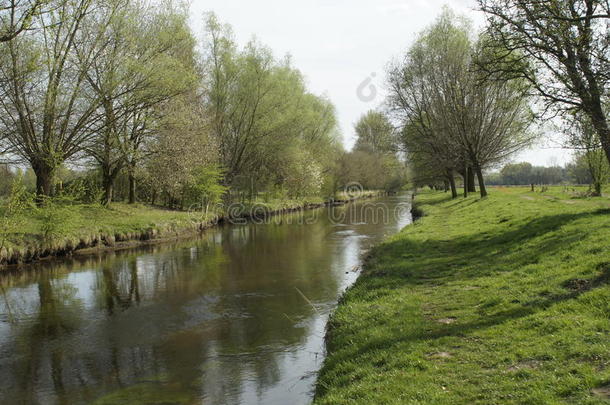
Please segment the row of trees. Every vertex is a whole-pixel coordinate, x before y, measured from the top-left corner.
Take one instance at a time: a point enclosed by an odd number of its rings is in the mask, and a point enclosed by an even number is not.
[[[425,184],[437,179],[450,183],[455,197],[454,174],[459,173],[464,178],[465,190],[473,189],[473,172],[477,175],[482,195],[486,195],[483,176],[484,169],[497,166],[515,152],[528,145],[533,136],[529,128],[534,119],[559,119],[563,121],[569,147],[578,150],[580,158],[587,162],[596,193],[600,194],[604,182],[603,169],[610,161],[610,135],[607,116],[609,70],[609,31],[610,7],[607,2],[598,0],[479,0],[480,9],[487,15],[487,27],[478,37],[473,37],[470,23],[446,10],[436,23],[422,34],[403,60],[395,63],[390,72],[390,108],[402,131],[402,145],[412,163],[415,182]]]
[[[513,153],[528,145],[532,138],[529,129],[532,115],[528,106],[528,85],[522,80],[501,80],[497,77],[485,74],[475,67],[490,57],[489,52],[485,46],[486,36],[473,38],[470,22],[445,9],[435,24],[423,32],[402,61],[394,63],[389,73],[390,93],[388,101],[390,109],[401,128],[401,143],[412,167],[415,183],[427,184],[434,179],[441,179],[449,183],[454,197],[458,197],[454,177],[459,173],[464,179],[464,194],[474,190],[474,177],[477,177],[481,196],[487,196],[484,178],[484,170],[508,158]]]
[[[125,196],[131,204],[139,199],[174,207],[212,196],[252,198],[262,191],[293,197],[322,194],[330,196],[345,183],[359,181],[373,188],[389,187],[388,172],[396,184],[401,165],[387,145],[357,153],[384,156],[380,160],[371,157],[371,171],[361,171],[357,156],[342,151],[334,107],[328,99],[310,93],[300,72],[293,67],[289,58],[276,59],[270,50],[254,39],[240,49],[229,26],[220,23],[213,14],[206,15],[203,43],[198,43],[188,25],[188,8],[182,2],[135,0],[84,0],[10,1],[0,12],[0,160],[19,165],[27,164],[35,177],[38,202],[66,190],[61,178],[67,167],[80,167],[76,180],[72,169],[69,181],[100,188],[99,198],[105,205]]]
[[[573,161],[563,167],[557,166],[546,167],[542,166],[535,166],[526,162],[506,164],[499,172],[493,172],[488,175],[487,179],[489,184],[494,185],[532,185],[575,184],[587,184],[591,186],[591,190],[596,193],[600,193],[603,186],[610,182],[610,167],[600,150],[594,155],[583,153],[579,153],[574,157]]]
[[[59,0],[45,2],[37,13],[30,17],[27,30],[1,45],[0,64],[0,137],[9,159],[27,162],[36,175],[36,191],[40,201],[53,194],[58,170],[68,162],[81,161],[95,162],[100,168],[107,203],[111,201],[114,181],[121,170],[127,170],[134,190],[131,200],[135,199],[136,169],[141,166],[144,156],[151,153],[159,135],[173,124],[167,119],[181,100],[195,96],[197,70],[194,39],[188,27],[186,10],[174,4],[155,5],[124,0],[82,0],[76,1]]]

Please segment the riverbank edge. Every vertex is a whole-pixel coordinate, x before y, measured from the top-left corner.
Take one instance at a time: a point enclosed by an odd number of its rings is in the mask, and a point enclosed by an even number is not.
[[[362,195],[347,199],[329,200],[318,203],[305,203],[301,205],[267,210],[264,205],[260,205],[256,210],[232,216],[225,215],[202,221],[194,221],[188,224],[180,223],[175,223],[158,224],[130,232],[95,232],[87,236],[66,237],[59,241],[53,241],[51,245],[12,247],[0,249],[0,271],[19,268],[20,266],[32,264],[42,261],[76,255],[84,255],[129,249],[148,245],[165,243],[197,236],[209,229],[238,221],[250,221],[259,220],[279,215],[324,208],[332,206],[342,206],[359,200],[376,198],[383,195],[383,192],[363,192]]]
[[[379,262],[386,253],[383,250],[386,244],[397,242],[400,238],[395,238],[389,237],[379,243],[366,258],[365,263],[361,266],[362,270],[358,279],[343,293],[339,299],[338,305],[332,313],[327,323],[324,339],[325,343],[324,363],[321,369],[318,373],[314,391],[313,404],[324,404],[339,403],[346,398],[350,398],[352,403],[374,403],[377,394],[367,390],[368,381],[364,382],[365,376],[365,370],[358,370],[357,359],[352,356],[349,357],[342,353],[338,358],[336,352],[342,350],[341,347],[346,347],[344,342],[338,343],[341,339],[345,340],[345,336],[334,336],[341,334],[346,334],[346,321],[349,325],[349,318],[342,314],[338,317],[336,316],[340,309],[343,311],[354,312],[354,306],[363,305],[368,305],[369,307],[385,311],[389,311],[394,308],[386,308],[380,309],[379,305],[376,301],[376,292],[370,289],[366,290],[369,296],[365,301],[359,301],[359,298],[354,299],[354,296],[348,297],[351,290],[357,287],[362,287],[363,282],[372,281],[373,286],[376,279],[389,277],[391,271],[379,269]],[[582,294],[589,293],[594,294],[596,289],[603,287],[603,282],[608,280],[608,275],[607,271],[609,262],[600,257],[601,263],[594,266],[591,274],[587,274],[587,279],[582,278],[570,279],[558,285],[559,288],[571,291],[568,295],[572,298],[576,299]],[[580,395],[586,395],[586,399],[590,401],[585,403],[595,403],[607,401],[608,397],[609,379],[602,374],[604,370],[597,362],[590,367],[596,372],[600,374],[595,380],[588,378],[586,387],[577,386],[581,390]],[[523,195],[515,195],[515,202],[521,198],[529,203],[530,201],[535,204],[541,203],[550,205],[554,204],[567,207],[579,207],[580,201],[577,197],[560,198],[555,195],[535,195],[532,197],[524,188]],[[417,192],[412,194],[412,205],[411,212],[413,216],[413,222],[409,226],[418,226],[428,227],[429,223],[423,224],[418,224],[419,220],[426,216],[435,217],[438,215],[435,208],[431,214],[427,209],[430,204],[433,208],[442,200],[436,201],[416,201]],[[505,374],[524,374],[524,369],[529,370],[535,370],[539,367],[530,367],[528,363],[529,359],[523,360],[508,359],[513,361],[512,365],[509,363],[505,370],[501,370],[498,374],[501,376]],[[445,351],[434,351],[440,348],[431,346],[425,349],[426,358],[439,363],[445,362],[450,363],[456,354]],[[384,403],[395,403],[393,402],[388,402],[387,398],[401,398],[401,402],[404,395],[409,395],[412,400],[419,403],[419,399],[424,398],[424,394],[422,394],[418,388],[414,390],[405,386],[400,388],[398,392],[394,392],[391,397],[385,397]],[[374,366],[376,375],[381,376],[383,365],[389,361],[385,356],[393,358],[393,356],[398,357],[399,353],[392,353],[388,350],[384,351],[380,350],[383,354],[379,353],[377,362]],[[439,314],[440,319],[436,321],[440,326],[448,329],[455,328],[454,323],[458,322],[461,318],[449,316],[444,318]],[[610,205],[606,204],[598,204],[597,211],[586,212],[588,215],[597,215],[609,213]],[[429,369],[418,363],[414,363],[415,373],[426,374]],[[351,339],[358,339],[353,336],[349,336],[350,341],[349,346],[355,346],[354,352],[359,353],[362,348]],[[447,395],[449,388],[439,385],[440,396]],[[326,369],[327,358],[334,355],[332,368]],[[510,223],[510,221],[503,212],[498,222],[501,223]],[[347,329],[352,328],[349,332],[357,330],[362,331],[361,326],[350,325]],[[571,271],[569,276],[576,276],[583,277],[583,274],[576,271]],[[582,207],[582,213],[577,210],[577,215],[585,217],[586,207]],[[453,210],[463,210],[468,208],[460,208],[460,203],[454,204]],[[517,357],[528,357],[527,354],[521,353],[510,353]],[[434,403],[454,403],[451,399],[446,402],[444,398]],[[465,201],[473,203],[479,200],[476,197]],[[339,392],[346,389],[346,387],[357,387],[349,391]],[[337,378],[337,380],[329,384],[328,378],[331,374],[331,380]],[[497,387],[493,386],[485,388],[491,392]],[[592,359],[601,362],[600,358],[591,355]],[[436,326],[433,322],[427,326],[432,329]],[[547,290],[537,295],[550,294]],[[414,231],[418,233],[423,232],[423,228]],[[390,385],[393,383],[385,380],[384,384]],[[520,219],[527,218],[526,216],[515,216]],[[452,349],[461,348],[457,345],[453,345]],[[428,322],[429,314],[425,313],[425,317]],[[577,363],[571,362],[568,363],[570,367]],[[374,348],[375,344],[371,342],[369,346]],[[445,377],[439,374],[437,378],[441,379]],[[511,303],[517,303],[521,301],[512,300]],[[372,330],[366,331],[366,327],[364,328],[366,335]],[[557,200],[565,204],[556,204]],[[369,362],[363,364],[370,365],[370,359],[367,359]],[[552,357],[546,358],[545,356],[544,360],[550,360]],[[601,334],[594,330],[593,334]],[[571,368],[568,374],[574,372]],[[411,277],[418,277],[415,275],[408,275]],[[329,346],[336,346],[329,350]],[[471,287],[473,290],[480,287]],[[433,288],[440,290],[439,286]],[[398,278],[402,275],[394,275]],[[412,398],[418,398],[417,402]],[[374,249],[382,247],[380,250]],[[591,261],[596,260],[591,257]],[[372,319],[376,315],[371,315]],[[471,339],[475,342],[475,337]],[[572,258],[569,254],[567,257]],[[379,294],[383,295],[384,291]],[[532,351],[536,351],[535,347]],[[583,203],[588,200],[583,200]],[[432,279],[431,277],[425,280]]]
[[[357,285],[363,275],[366,271],[371,261],[375,259],[376,255],[375,250],[386,242],[390,236],[384,239],[375,245],[364,258],[364,259],[360,267],[361,271],[354,283],[350,286],[339,296],[336,308],[332,312],[327,322],[324,337],[325,348],[332,338],[333,324],[332,319],[333,315],[342,304],[346,295],[350,289]],[[411,204],[410,212],[412,217],[412,221],[397,232],[399,233],[407,227],[412,226],[417,221],[426,215],[425,211],[418,206],[421,205],[416,202],[417,190],[412,190],[410,193],[410,206]],[[314,398],[314,403],[317,395],[317,389]],[[324,353],[326,358],[328,353]]]

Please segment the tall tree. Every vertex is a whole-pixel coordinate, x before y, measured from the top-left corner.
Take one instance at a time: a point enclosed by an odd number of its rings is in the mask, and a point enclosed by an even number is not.
[[[370,110],[360,118],[355,127],[357,139],[354,149],[371,152],[385,154],[396,152],[396,136],[393,126],[385,114],[378,111]]]
[[[390,104],[405,123],[416,122],[411,133],[422,137],[417,143],[417,148],[427,148],[428,155],[441,154],[444,162],[463,175],[465,196],[474,182],[469,179],[469,173],[476,174],[482,198],[487,195],[483,175],[483,170],[504,160],[513,153],[528,145],[531,139],[527,130],[531,121],[526,95],[526,86],[515,80],[507,81],[494,77],[481,75],[474,67],[475,61],[489,57],[470,36],[470,25],[468,21],[456,17],[446,9],[436,23],[425,32],[411,49],[404,63],[393,68],[390,74],[391,93]]]
[[[479,0],[480,7],[488,16],[488,34],[492,40],[487,43],[495,57],[482,66],[486,71],[509,78],[521,78],[528,81],[537,94],[546,102],[546,107],[560,113],[582,111],[590,120],[610,163],[610,130],[607,107],[610,64],[609,57],[610,43],[609,38],[610,2],[601,0]]]
[[[206,46],[203,57],[204,73],[204,95],[207,114],[210,118],[212,132],[219,146],[221,164],[225,171],[225,184],[245,189],[245,183],[251,192],[261,185],[281,188],[292,175],[290,169],[302,164],[304,159],[313,159],[310,163],[320,169],[312,172],[324,172],[323,157],[327,156],[335,140],[336,120],[333,107],[329,102],[308,92],[302,74],[292,67],[289,57],[276,61],[270,50],[253,40],[243,49],[237,49],[230,28],[219,23],[215,15],[211,14],[206,17]],[[297,148],[303,148],[314,153],[297,153]]]
[[[130,183],[129,202],[135,202],[135,170],[142,160],[147,139],[154,135],[156,125],[166,110],[159,105],[195,86],[197,77],[194,53],[195,42],[186,23],[187,15],[186,10],[168,2],[161,6],[154,6],[146,2],[128,2],[120,0],[110,3],[105,13],[111,13],[110,24],[100,25],[107,18],[99,18],[91,22],[92,31],[107,31],[98,56],[87,73],[87,81],[93,92],[100,100],[100,114],[103,118],[103,125],[97,129],[88,146],[88,151],[100,166],[105,193],[104,203],[109,204],[112,199],[115,179],[123,168],[127,169]]]
[[[75,63],[76,38],[86,16],[94,7],[93,0],[53,0],[49,6],[49,11],[36,17],[32,24],[37,29],[2,44],[3,61],[0,65],[0,129],[7,137],[14,152],[30,163],[36,175],[36,186],[38,197],[51,195],[54,174],[64,161],[73,157],[82,150],[82,145],[90,134],[90,128],[97,119],[96,112],[99,101],[84,92],[83,88],[91,61],[96,57],[93,44],[82,49],[81,63]],[[101,37],[95,37],[93,41],[100,41]]]

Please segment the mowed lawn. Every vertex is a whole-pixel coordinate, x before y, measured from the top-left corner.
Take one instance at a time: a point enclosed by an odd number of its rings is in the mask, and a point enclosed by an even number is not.
[[[345,295],[330,322],[327,343],[328,356],[318,379],[315,404],[610,404],[610,198],[578,198],[565,188],[552,188],[544,193],[531,191],[527,188],[491,188],[489,197],[451,200],[444,192],[420,192],[415,200],[425,216],[375,249],[360,279]]]

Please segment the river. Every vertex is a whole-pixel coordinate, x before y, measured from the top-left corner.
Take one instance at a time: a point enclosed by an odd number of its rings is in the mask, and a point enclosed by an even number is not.
[[[346,206],[314,210],[270,218],[263,223],[227,225],[207,231],[199,238],[98,255],[81,256],[32,265],[24,270],[0,274],[0,404],[287,404],[294,405],[310,403],[317,371],[323,362],[325,325],[341,293],[356,279],[364,256],[370,247],[410,223],[409,196],[405,194],[352,203]]]

